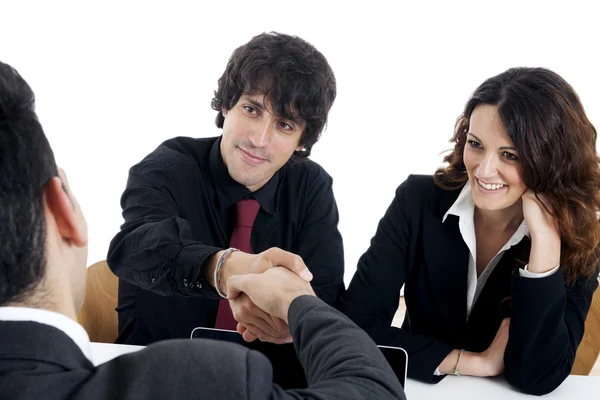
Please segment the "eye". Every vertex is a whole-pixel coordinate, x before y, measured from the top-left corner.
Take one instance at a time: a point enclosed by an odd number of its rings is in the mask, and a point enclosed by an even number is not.
[[[467,140],[467,144],[472,148],[477,149],[481,149],[482,147],[480,143],[474,140],[470,139],[471,140]]]
[[[246,112],[247,113],[252,115],[256,115],[257,114],[257,110],[254,107],[245,105],[243,108]]]
[[[505,151],[502,153],[502,157],[506,158],[506,159],[511,161],[515,161],[519,159],[515,154]]]
[[[277,124],[280,129],[288,131],[292,131],[293,129],[293,127],[288,123],[284,121],[279,121]]]

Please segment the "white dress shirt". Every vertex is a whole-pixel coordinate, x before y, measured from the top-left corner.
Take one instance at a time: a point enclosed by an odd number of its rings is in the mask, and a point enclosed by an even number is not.
[[[470,183],[468,181],[461,191],[457,199],[445,214],[441,223],[445,223],[448,215],[454,215],[459,217],[459,227],[462,238],[468,247],[470,254],[468,267],[467,286],[467,301],[466,306],[468,319],[473,306],[477,300],[489,277],[494,270],[502,256],[507,250],[516,245],[526,236],[530,236],[525,220],[522,221],[520,225],[512,236],[507,242],[491,260],[482,272],[477,278],[476,261],[476,241],[474,223],[474,213],[475,207],[473,202]],[[519,269],[520,276],[531,278],[540,278],[548,276],[554,273],[558,270],[559,266],[549,271],[542,273],[535,273],[527,270],[528,264],[523,269]],[[440,376],[439,368],[433,373]]]
[[[90,342],[88,334],[82,326],[75,321],[62,314],[46,310],[34,308],[22,307],[0,307],[0,321],[30,321],[40,323],[51,326],[62,331],[73,340],[87,358],[92,362],[92,355]]]

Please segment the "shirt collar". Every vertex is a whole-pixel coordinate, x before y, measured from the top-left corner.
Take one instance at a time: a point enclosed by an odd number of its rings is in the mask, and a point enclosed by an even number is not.
[[[225,209],[232,206],[242,199],[250,197],[255,198],[260,204],[262,209],[273,216],[276,212],[276,195],[279,179],[280,172],[278,170],[269,181],[265,185],[255,192],[251,192],[248,188],[234,180],[229,174],[228,170],[224,163],[220,150],[221,136],[214,143],[211,149],[209,157],[210,172],[214,182],[220,209]]]
[[[444,223],[448,215],[455,215],[462,221],[473,220],[474,210],[475,207],[473,202],[470,182],[467,181],[456,200],[444,215],[441,222]],[[520,242],[524,236],[530,236],[527,225],[524,218],[521,223],[513,235],[509,240],[505,247],[510,247]]]
[[[444,215],[442,219],[442,223],[444,223],[448,215],[454,215],[464,219],[473,217],[474,205],[471,194],[471,188],[469,182],[467,181],[460,193],[458,197],[452,205]]]
[[[81,350],[85,356],[92,362],[92,355],[90,342],[88,334],[82,326],[70,318],[62,314],[51,311],[41,309],[25,307],[0,307],[0,321],[31,321],[51,326],[60,330],[70,337]]]

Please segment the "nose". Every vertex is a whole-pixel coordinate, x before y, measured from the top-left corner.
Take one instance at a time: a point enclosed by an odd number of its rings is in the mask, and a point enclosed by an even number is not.
[[[492,178],[497,176],[498,166],[499,161],[497,155],[491,152],[486,154],[483,159],[479,165],[478,169],[477,174],[480,178]]]
[[[270,140],[271,131],[271,127],[273,123],[270,118],[262,118],[261,120],[256,122],[250,131],[249,138],[250,141],[254,147],[263,148],[267,146]]]

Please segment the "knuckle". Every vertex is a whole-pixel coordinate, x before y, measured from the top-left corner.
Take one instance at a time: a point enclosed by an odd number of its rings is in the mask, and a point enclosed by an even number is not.
[[[305,264],[302,257],[298,255],[295,255],[295,263],[298,268],[304,268],[305,266]]]

